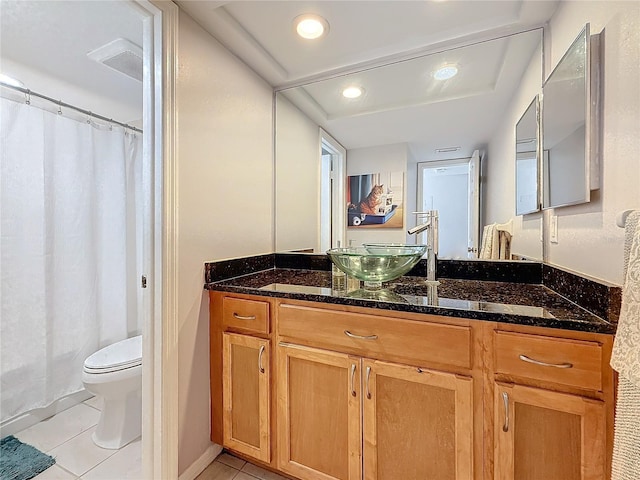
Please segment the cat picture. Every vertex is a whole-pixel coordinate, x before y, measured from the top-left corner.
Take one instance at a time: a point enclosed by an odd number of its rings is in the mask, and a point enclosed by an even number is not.
[[[374,185],[367,197],[359,204],[359,208],[361,213],[370,214],[378,214],[378,208],[381,203],[381,198],[384,192],[384,185]]]

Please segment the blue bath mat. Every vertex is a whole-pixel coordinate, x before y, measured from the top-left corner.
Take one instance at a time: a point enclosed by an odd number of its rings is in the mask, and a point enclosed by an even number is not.
[[[41,452],[33,446],[23,443],[13,436],[8,436],[0,439],[0,480],[26,480],[31,479],[51,466],[56,462],[54,458]]]

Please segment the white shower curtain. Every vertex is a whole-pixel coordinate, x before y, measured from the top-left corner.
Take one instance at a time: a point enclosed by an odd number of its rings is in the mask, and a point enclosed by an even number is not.
[[[140,198],[142,144],[140,136],[118,127],[109,128],[73,119],[1,97],[0,162],[0,307],[0,421],[6,420],[33,409],[46,406],[63,396],[82,389],[81,375],[84,359],[103,346],[141,332],[137,314],[140,253]]]

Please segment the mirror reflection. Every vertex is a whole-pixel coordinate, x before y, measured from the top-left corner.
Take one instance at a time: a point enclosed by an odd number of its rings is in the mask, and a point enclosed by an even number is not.
[[[587,117],[589,112],[588,89],[588,79],[589,32],[587,26],[569,48],[543,86],[543,208],[549,208],[588,202],[590,198],[589,177],[589,161],[586,148],[587,140]]]
[[[435,193],[425,189],[425,185],[447,185],[455,180],[460,189],[438,188],[439,203],[458,206],[440,215],[440,258],[478,258],[482,227],[489,222],[506,223],[514,214],[513,210],[495,219],[480,207],[487,202],[481,185],[495,176],[495,183],[504,182],[504,172],[491,172],[491,155],[502,156],[515,149],[513,128],[524,105],[517,107],[518,114],[507,120],[505,111],[513,109],[514,97],[523,97],[521,82],[527,76],[527,102],[541,90],[541,30],[534,30],[318,81],[278,91],[276,95],[275,152],[276,166],[276,250],[302,250],[322,252],[330,247],[356,245],[366,242],[425,243],[420,235],[408,236],[406,231],[422,221],[412,212],[435,208]],[[372,187],[382,183],[380,198],[390,205],[378,206],[366,215],[387,215],[389,220],[373,218],[367,223],[356,210],[372,192],[358,192],[358,204],[347,180],[353,178],[371,178]],[[505,188],[516,189],[512,173]],[[455,245],[446,245],[448,237],[455,238]],[[489,178],[479,181],[484,172]],[[530,258],[542,258],[541,246],[539,255]]]
[[[516,216],[539,211],[538,167],[539,137],[539,106],[538,96],[536,96],[516,125]]]

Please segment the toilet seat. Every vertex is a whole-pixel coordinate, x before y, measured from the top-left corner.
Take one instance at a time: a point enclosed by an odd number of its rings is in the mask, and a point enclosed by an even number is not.
[[[86,373],[97,374],[111,373],[128,369],[142,365],[142,336],[138,335],[115,343],[101,349],[87,358],[84,363],[84,370]]]

